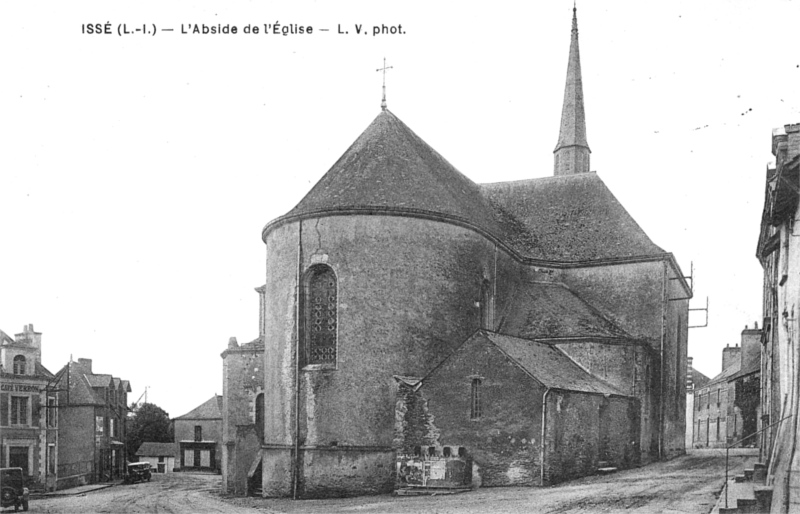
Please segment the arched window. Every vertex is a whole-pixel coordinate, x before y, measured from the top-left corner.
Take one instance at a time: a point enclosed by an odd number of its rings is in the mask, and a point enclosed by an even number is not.
[[[14,357],[13,364],[13,374],[18,375],[22,375],[26,374],[26,358],[22,355],[18,355]]]
[[[323,265],[316,265],[311,268],[307,274],[304,298],[304,332],[303,337],[305,348],[305,365],[321,364],[326,365],[335,365],[337,354],[337,283],[335,274],[329,266]]]
[[[261,393],[256,396],[255,405],[255,419],[256,431],[260,440],[263,441],[264,437],[264,395],[265,394]]]
[[[491,288],[488,280],[484,280],[481,285],[480,302],[480,327],[484,329],[491,329],[491,316],[490,312],[491,294]]]

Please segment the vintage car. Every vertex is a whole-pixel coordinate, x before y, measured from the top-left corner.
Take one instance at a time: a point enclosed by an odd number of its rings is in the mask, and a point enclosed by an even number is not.
[[[29,490],[25,485],[25,479],[22,468],[16,467],[12,468],[0,468],[0,505],[3,508],[13,505],[16,513],[21,506],[23,511],[28,511],[29,503]]]
[[[149,462],[137,462],[135,463],[129,463],[127,466],[124,482],[129,484],[144,481],[151,481],[151,466]]]

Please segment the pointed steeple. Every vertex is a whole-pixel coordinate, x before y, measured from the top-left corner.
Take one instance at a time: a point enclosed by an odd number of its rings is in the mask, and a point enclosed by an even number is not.
[[[576,7],[573,12],[571,40],[559,138],[554,153],[554,172],[555,176],[582,173],[590,171],[589,164],[590,150],[587,142],[580,62]]]

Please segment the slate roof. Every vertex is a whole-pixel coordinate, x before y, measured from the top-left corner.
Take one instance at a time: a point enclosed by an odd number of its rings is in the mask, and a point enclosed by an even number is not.
[[[260,335],[259,337],[249,342],[244,343],[238,347],[242,350],[257,351],[263,351],[265,347],[264,344],[263,339]]]
[[[54,376],[48,369],[39,362],[37,362],[39,361],[35,362],[35,369],[34,371],[37,376],[44,376],[48,378],[53,378]]]
[[[464,222],[490,234],[524,257],[553,262],[579,262],[604,259],[661,256],[668,254],[652,242],[594,172],[519,181],[478,185],[459,172],[392,113],[386,110],[381,112],[330,169],[291,211],[267,225],[263,233],[279,222],[297,217],[337,213],[399,213],[439,217]]]
[[[185,419],[189,420],[214,419],[222,419],[222,405],[223,397],[219,395],[215,395],[215,396],[189,412],[174,419],[177,420]]]
[[[91,404],[101,406],[106,404],[105,393],[95,393],[95,388],[103,388],[120,384],[127,392],[131,392],[129,381],[118,379],[106,374],[100,374],[84,373],[85,369],[77,362],[70,362],[61,369],[56,375],[58,378],[59,387],[64,388],[68,386],[69,392],[68,396],[70,404]]]
[[[692,384],[695,390],[703,388],[711,379],[695,368],[691,367]]]
[[[564,353],[555,347],[548,344],[486,331],[480,331],[476,336],[485,337],[523,368],[546,387],[581,392],[627,396],[612,385],[589,373]]]
[[[378,209],[436,214],[459,218],[496,235],[501,233],[501,227],[495,219],[493,210],[481,193],[477,185],[457,170],[410,129],[389,110],[381,112],[294,209],[288,213],[287,217],[325,211]]]
[[[4,332],[0,329],[0,344],[12,344],[15,342],[14,339],[9,336]]]
[[[69,400],[69,404],[74,405],[104,405],[104,402],[97,398],[86,374],[82,373],[79,367],[74,362],[70,362],[58,373],[59,377],[59,388],[68,388],[68,393],[63,397]]]
[[[113,378],[111,375],[103,374],[85,374],[86,378],[89,383],[92,387],[110,387],[113,383]]]
[[[265,348],[263,338],[260,336],[249,342],[233,346],[229,345],[221,354],[221,357],[225,358],[232,353],[242,353],[251,352],[255,353],[264,352]]]
[[[711,379],[704,387],[708,387],[716,384],[722,382],[726,382],[730,379],[741,370],[741,360],[737,357],[731,364],[720,373]]]
[[[664,250],[654,244],[611,192],[595,172],[480,185],[482,190],[495,206],[496,216],[504,221],[507,242],[520,253],[531,258],[555,261],[578,261],[645,256],[665,255]]]
[[[498,330],[503,333],[527,339],[542,339],[557,338],[562,339],[591,337],[602,338],[618,338],[633,339],[632,337],[565,286],[559,283],[539,282],[522,283],[515,292],[507,310],[501,317]]]
[[[140,446],[136,453],[137,456],[149,456],[153,457],[166,456],[174,456],[176,452],[175,449],[175,443],[144,442]]]

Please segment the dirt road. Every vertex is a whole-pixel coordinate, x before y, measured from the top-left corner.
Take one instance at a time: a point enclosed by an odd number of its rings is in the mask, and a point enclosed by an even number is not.
[[[153,474],[152,481],[129,485],[120,485],[105,489],[80,494],[37,499],[30,501],[30,511],[36,513],[68,514],[77,513],[206,513],[221,513],[242,514],[264,512],[258,510],[226,503],[218,496],[221,480],[219,475],[178,473],[166,475]]]
[[[221,512],[239,514],[259,512],[280,513],[453,513],[574,513],[615,512],[652,513],[657,512],[706,514],[712,509],[724,481],[725,451],[704,451],[666,462],[603,476],[594,476],[547,488],[487,488],[456,495],[409,497],[378,496],[341,499],[295,501],[283,499],[239,498],[227,497],[219,494],[220,479],[219,475],[194,475],[190,474],[154,475],[152,482],[126,486],[118,486],[77,496],[38,499],[31,502],[31,511],[53,513],[214,513]],[[731,456],[731,469],[736,472],[755,461],[755,456]]]

